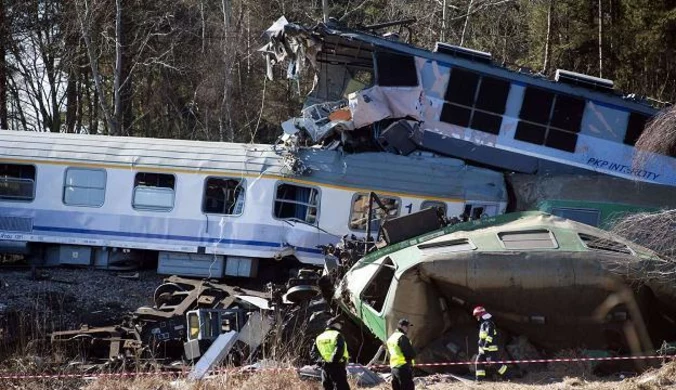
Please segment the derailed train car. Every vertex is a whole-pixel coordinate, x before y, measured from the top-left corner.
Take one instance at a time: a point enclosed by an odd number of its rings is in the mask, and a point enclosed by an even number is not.
[[[375,230],[382,217],[407,214],[429,207],[442,207],[449,217],[467,213],[494,215],[504,213],[508,201],[503,175],[490,170],[468,166],[463,161],[422,153],[406,156],[383,153],[362,153],[350,155],[337,151],[308,148],[292,151],[282,145],[263,145],[85,135],[0,131],[0,250],[30,252],[36,260],[51,264],[74,264],[110,268],[123,261],[134,262],[142,252],[157,260],[159,273],[217,278],[228,275],[255,277],[259,262],[269,274],[275,259],[291,260],[290,265],[323,264],[323,255],[317,246],[334,242],[345,234],[365,235],[367,228],[368,192],[378,190],[388,209],[377,213],[371,222]]]
[[[479,304],[487,307],[497,320],[502,343],[521,336],[538,348],[550,353],[572,348],[602,349],[618,354],[653,350],[662,343],[676,340],[676,331],[673,325],[676,318],[676,291],[670,276],[663,274],[665,264],[655,253],[609,233],[577,222],[538,212],[523,212],[503,215],[485,220],[456,224],[387,246],[363,257],[348,271],[336,289],[335,299],[349,316],[366,326],[377,339],[384,341],[395,328],[399,318],[406,317],[417,325],[410,329],[411,341],[420,352],[419,361],[464,360],[476,353],[477,324],[471,315],[472,307]]]

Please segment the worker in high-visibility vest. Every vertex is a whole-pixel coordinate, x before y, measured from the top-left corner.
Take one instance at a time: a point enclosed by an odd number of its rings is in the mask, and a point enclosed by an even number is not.
[[[347,378],[346,366],[349,358],[346,341],[340,332],[342,325],[337,319],[333,318],[328,321],[325,331],[316,338],[312,353],[322,368],[321,375],[323,388],[326,390],[350,390]]]
[[[487,312],[483,306],[476,306],[473,311],[473,315],[480,324],[478,347],[478,354],[475,362],[476,372],[475,370],[476,381],[481,381],[487,379],[487,370],[494,371],[502,378],[504,378],[508,368],[505,364],[484,364],[487,362],[498,361],[499,357],[498,336],[497,330],[491,314]]]
[[[397,330],[391,335],[387,341],[387,347],[390,358],[390,364],[392,376],[392,386],[393,390],[414,390],[413,373],[413,366],[415,363],[414,358],[416,354],[407,335],[409,327],[413,325],[406,319],[399,319]]]

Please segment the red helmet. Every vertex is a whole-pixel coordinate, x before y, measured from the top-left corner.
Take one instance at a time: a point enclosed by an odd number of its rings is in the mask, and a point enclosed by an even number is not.
[[[476,317],[480,317],[487,313],[487,312],[483,306],[476,306],[473,311],[473,316]]]

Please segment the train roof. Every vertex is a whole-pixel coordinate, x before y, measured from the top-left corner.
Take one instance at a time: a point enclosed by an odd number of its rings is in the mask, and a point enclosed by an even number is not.
[[[538,211],[526,211],[500,215],[484,219],[455,224],[381,249],[365,256],[353,269],[358,269],[386,256],[395,256],[398,265],[397,274],[402,274],[419,262],[435,260],[436,258],[426,257],[420,249],[427,247],[438,249],[442,252],[444,247],[448,248],[447,255],[454,253],[453,246],[462,244],[459,240],[470,239],[477,252],[505,253],[512,252],[522,252],[524,249],[509,249],[499,243],[499,234],[514,232],[534,233],[547,231],[556,233],[554,241],[557,244],[550,248],[536,249],[543,250],[577,252],[583,251],[604,250],[601,246],[606,246],[605,250],[613,252],[617,255],[634,256],[647,259],[657,258],[657,253],[633,243],[615,234],[571,220]],[[594,242],[599,245],[588,245]]]
[[[104,168],[120,167],[174,173],[204,173],[210,175],[245,177],[273,176],[308,181],[320,184],[336,185],[388,192],[411,193],[441,198],[457,197],[476,200],[506,200],[503,175],[498,172],[466,165],[463,161],[429,154],[417,154],[405,156],[379,152],[373,153],[346,154],[340,151],[304,148],[293,154],[279,145],[250,144],[74,134],[11,131],[0,130],[0,161],[34,163],[68,164]],[[296,158],[309,170],[301,176],[291,166],[290,159]]]

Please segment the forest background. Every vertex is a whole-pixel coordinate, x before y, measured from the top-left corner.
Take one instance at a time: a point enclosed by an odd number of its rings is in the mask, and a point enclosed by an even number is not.
[[[223,141],[268,143],[277,139],[280,122],[297,115],[313,78],[308,74],[299,83],[285,79],[283,68],[273,82],[265,79],[265,60],[257,50],[264,45],[263,32],[282,14],[290,21],[311,26],[323,19],[322,0],[0,0],[0,129],[67,132]],[[412,18],[418,20],[411,25],[412,43],[432,50],[437,40],[492,53],[497,63],[526,66],[551,78],[557,67],[613,80],[617,89],[663,101],[676,102],[676,0],[328,0],[328,15],[351,27]]]

